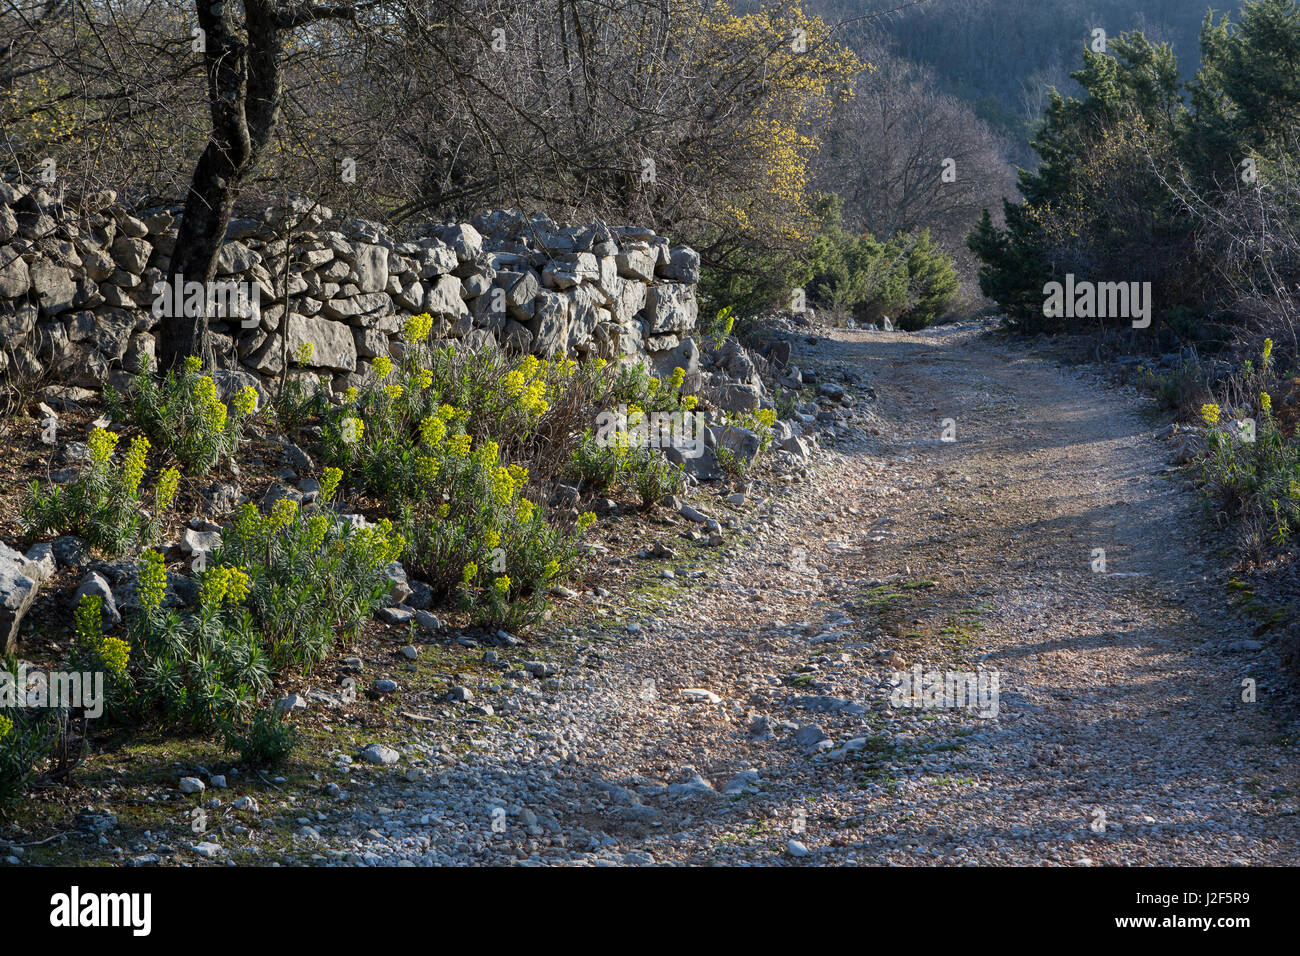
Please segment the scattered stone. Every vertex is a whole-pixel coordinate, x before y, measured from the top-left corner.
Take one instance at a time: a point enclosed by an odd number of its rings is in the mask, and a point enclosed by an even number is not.
[[[687,688],[680,691],[682,697],[693,702],[705,702],[713,704],[717,704],[722,702],[722,698],[715,693],[706,689],[696,688]]]
[[[813,724],[807,724],[800,727],[794,737],[795,743],[809,753],[815,752],[821,749],[828,749],[822,745],[829,743],[829,738],[819,725]]]
[[[195,794],[200,793],[206,790],[206,786],[203,781],[199,778],[191,776],[181,777],[179,784],[179,788],[182,793],[189,794]]]
[[[182,536],[182,549],[185,554],[192,555],[203,553],[211,553],[222,545],[222,535],[216,530],[204,530],[186,529]]]
[[[380,743],[370,743],[361,752],[362,759],[369,763],[384,766],[395,765],[400,759],[400,754],[395,750]]]
[[[93,560],[86,541],[80,537],[72,536],[62,536],[57,538],[51,543],[57,562],[60,566],[78,570],[88,567]]]
[[[757,770],[752,768],[741,771],[734,776],[724,789],[724,796],[737,796],[759,792],[759,775]]]
[[[306,710],[308,706],[308,702],[303,696],[296,694],[292,694],[276,700],[274,704],[274,708],[278,714],[289,714],[301,710]]]
[[[1238,640],[1230,643],[1224,648],[1224,652],[1230,654],[1261,650],[1263,646],[1261,642],[1254,640]]]
[[[400,562],[391,562],[383,568],[384,576],[390,581],[390,588],[388,598],[396,605],[402,604],[412,593],[404,567]]]
[[[405,624],[412,620],[416,613],[409,608],[402,606],[389,606],[376,609],[375,617],[383,622],[396,625]]]

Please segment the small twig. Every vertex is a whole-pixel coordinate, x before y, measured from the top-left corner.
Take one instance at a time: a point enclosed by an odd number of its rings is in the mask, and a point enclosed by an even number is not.
[[[29,848],[41,846],[59,839],[66,837],[71,831],[66,831],[52,836],[42,840],[29,843],[9,843],[9,847]]]

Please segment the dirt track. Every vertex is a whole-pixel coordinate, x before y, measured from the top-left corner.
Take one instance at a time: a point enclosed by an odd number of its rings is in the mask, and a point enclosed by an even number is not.
[[[847,366],[864,373],[878,400],[860,403],[859,430],[822,456],[816,481],[745,506],[743,544],[698,580],[682,575],[638,632],[596,634],[602,666],[571,669],[569,689],[529,700],[524,721],[478,740],[474,752],[431,784],[399,784],[406,810],[384,818],[395,827],[332,843],[336,855],[429,863],[524,860],[540,863],[1043,864],[1293,864],[1300,860],[1293,712],[1269,649],[1229,652],[1232,642],[1252,639],[1253,622],[1229,614],[1218,560],[1207,555],[1195,497],[1167,462],[1169,452],[1131,395],[977,337],[972,330],[947,328],[918,335],[837,330],[794,356],[803,367]],[[941,669],[998,669],[1000,697],[996,720],[965,711],[890,708],[890,673],[918,664]],[[722,795],[737,772],[758,772],[749,793]],[[816,751],[795,729],[811,723],[832,741]],[[684,688],[709,689],[721,702],[691,702]],[[1258,681],[1256,703],[1241,699],[1246,677]],[[494,833],[487,823],[498,806],[507,822]],[[413,853],[411,834],[428,837]]]

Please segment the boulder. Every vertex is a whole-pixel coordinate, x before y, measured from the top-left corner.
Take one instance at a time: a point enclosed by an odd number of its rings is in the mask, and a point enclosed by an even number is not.
[[[683,246],[671,248],[667,263],[661,263],[656,269],[656,273],[659,277],[694,285],[699,282],[700,270],[700,259],[699,254],[689,247]]]
[[[71,270],[57,266],[46,260],[40,260],[30,267],[31,289],[38,301],[43,314],[51,316],[56,315],[72,307],[77,293],[77,286]]]
[[[569,338],[568,323],[568,300],[561,294],[544,290],[538,294],[535,302],[534,317],[527,325],[528,330],[533,336],[533,350],[536,355],[549,359],[564,352]]]
[[[151,245],[145,240],[119,235],[111,246],[112,257],[119,266],[128,273],[138,277],[145,269],[152,251]]]
[[[389,250],[383,246],[366,243],[357,243],[354,262],[351,272],[352,279],[362,293],[384,292],[387,283],[389,272]]]
[[[18,246],[0,248],[0,298],[16,298],[26,295],[31,286],[30,272],[26,262],[19,255]]]
[[[435,317],[455,320],[469,313],[461,294],[461,280],[454,275],[443,275],[427,290],[424,305],[424,311]]]
[[[331,369],[339,371],[355,371],[357,367],[357,352],[352,330],[345,324],[293,314],[289,318],[289,354],[294,356],[303,344],[311,344],[312,354],[307,364],[312,367]]]
[[[38,578],[42,572],[34,563],[18,552],[0,542],[0,653],[14,653],[18,645],[18,634],[21,621],[35,601],[40,585]]]
[[[672,332],[688,332],[695,328],[698,309],[694,287],[681,283],[663,283],[647,288],[645,311],[646,331],[649,336]]]

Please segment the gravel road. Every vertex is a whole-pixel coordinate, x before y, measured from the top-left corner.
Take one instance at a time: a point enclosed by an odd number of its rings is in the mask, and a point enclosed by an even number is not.
[[[743,506],[711,505],[715,517],[737,519],[721,559],[705,565],[670,523],[660,540],[679,556],[660,562],[675,573],[630,616],[599,616],[592,591],[579,596],[549,649],[555,677],[475,689],[504,719],[483,722],[459,749],[414,723],[403,763],[354,785],[340,773],[344,795],[320,826],[319,856],[337,863],[403,864],[1152,865],[1295,864],[1298,860],[1296,722],[1273,646],[1229,606],[1223,568],[1196,501],[1136,396],[1026,351],[1008,350],[965,325],[916,334],[834,330],[796,347],[796,362],[825,372],[849,368],[875,391],[849,388],[847,427],[823,448],[810,481],[757,480]],[[997,678],[997,715],[968,706],[891,707],[892,679],[917,667]],[[523,663],[530,651],[500,652]]]

